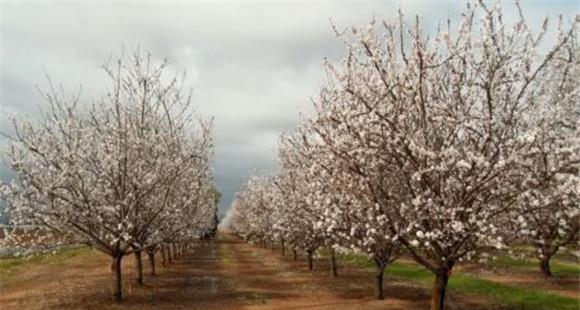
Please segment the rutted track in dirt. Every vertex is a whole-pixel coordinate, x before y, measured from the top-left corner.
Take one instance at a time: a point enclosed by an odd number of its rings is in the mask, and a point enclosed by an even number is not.
[[[428,309],[429,290],[417,285],[388,278],[385,284],[386,300],[378,301],[373,298],[373,277],[369,271],[345,267],[341,268],[339,278],[330,277],[328,262],[324,260],[317,261],[314,272],[308,272],[305,260],[294,261],[289,257],[282,257],[279,252],[257,247],[227,236],[214,243],[220,254],[217,275],[224,280],[234,300],[225,301],[221,309],[227,305],[234,308],[253,309],[410,309]],[[465,298],[452,296],[454,309],[487,309],[482,300],[470,300],[467,304]]]

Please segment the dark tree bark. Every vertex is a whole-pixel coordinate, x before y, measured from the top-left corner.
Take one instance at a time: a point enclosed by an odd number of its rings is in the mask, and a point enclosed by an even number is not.
[[[122,292],[122,260],[123,256],[121,255],[117,255],[119,256],[113,257],[113,259],[111,269],[112,269],[113,277],[113,296],[115,301],[118,302],[122,301],[123,297]]]
[[[170,244],[168,244],[166,245],[167,251],[168,263],[170,264],[172,261],[171,247]]]
[[[445,310],[445,302],[446,296],[447,286],[449,275],[449,270],[442,270],[436,274],[435,282],[433,287],[430,310]]]
[[[284,258],[285,254],[285,242],[284,238],[281,238],[281,249],[282,255]]]
[[[165,246],[163,245],[160,246],[162,262],[162,266],[166,267],[167,265],[166,253]]]
[[[307,253],[308,267],[311,272],[313,269],[313,252],[310,250],[308,250]]]
[[[147,252],[150,265],[150,273],[153,277],[154,276],[156,275],[155,256],[155,250],[153,249],[149,249]]]
[[[382,260],[378,259],[374,259],[376,269],[375,278],[375,297],[380,300],[384,299],[384,292],[383,285],[384,273],[386,265]]]
[[[297,259],[297,250],[295,249],[293,249],[293,260],[296,261]]]
[[[549,278],[553,276],[553,274],[550,267],[550,263],[551,259],[554,255],[559,250],[559,246],[557,245],[541,245],[543,246],[537,248],[539,249],[541,256],[539,257],[540,263],[540,270],[543,276],[547,278]]]
[[[333,277],[337,277],[338,276],[337,272],[336,255],[334,248],[331,247],[330,250],[330,257],[329,255],[331,269],[331,273]]]
[[[548,256],[544,255],[544,257],[540,259],[540,268],[543,276],[548,278],[553,276],[552,272],[551,271],[550,264],[551,256]]]
[[[136,282],[141,285],[143,285],[143,275],[142,256],[142,250],[139,250],[134,252],[135,259],[136,263],[135,265],[136,275]]]

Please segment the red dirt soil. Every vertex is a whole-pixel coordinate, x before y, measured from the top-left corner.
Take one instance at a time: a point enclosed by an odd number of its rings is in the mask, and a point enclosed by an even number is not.
[[[133,257],[125,257],[124,262],[124,288],[125,300],[121,303],[112,302],[110,261],[107,256],[93,251],[90,255],[83,255],[70,258],[66,262],[33,266],[19,271],[0,284],[0,305],[2,310],[19,309],[239,309],[428,309],[430,291],[426,288],[386,277],[385,282],[385,300],[380,301],[373,299],[373,277],[370,271],[346,267],[339,268],[339,278],[331,278],[326,260],[317,261],[314,272],[308,272],[305,260],[293,261],[291,257],[281,257],[280,252],[256,247],[225,235],[216,241],[202,242],[196,245],[193,252],[180,257],[167,267],[158,267],[158,276],[149,276],[145,268],[145,286],[134,285]],[[450,293],[449,298],[450,309],[501,309],[478,297]]]

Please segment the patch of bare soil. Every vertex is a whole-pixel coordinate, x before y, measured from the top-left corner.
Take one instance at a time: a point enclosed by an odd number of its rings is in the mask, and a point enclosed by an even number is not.
[[[21,309],[246,309],[428,309],[430,292],[427,288],[390,278],[385,279],[385,300],[380,301],[373,299],[373,277],[370,271],[341,266],[338,278],[331,278],[327,260],[317,260],[314,272],[308,271],[304,258],[294,262],[290,256],[281,257],[279,249],[275,251],[254,246],[227,236],[215,242],[202,242],[196,245],[193,252],[180,257],[167,267],[158,266],[158,276],[148,276],[149,270],[145,269],[145,286],[134,285],[133,257],[126,257],[124,261],[124,285],[125,301],[119,304],[112,301],[110,261],[107,256],[97,253],[74,257],[65,262],[30,267],[20,271],[0,285],[0,306],[2,310]],[[486,300],[451,293],[449,300],[450,309],[500,309],[490,305]],[[143,265],[148,266],[146,259]]]
[[[36,266],[22,270],[2,284],[0,292],[0,306],[1,310],[18,309],[218,309],[231,307],[229,298],[221,298],[230,294],[225,279],[218,276],[218,247],[212,243],[200,243],[195,248],[194,253],[187,254],[175,260],[167,267],[162,267],[158,263],[158,275],[149,277],[148,261],[144,259],[145,286],[135,284],[134,261],[133,255],[123,259],[123,280],[125,300],[121,303],[112,302],[112,278],[110,268],[110,258],[95,251],[94,255],[73,257],[64,263]],[[156,261],[161,261],[159,256]]]
[[[275,251],[241,243],[237,240],[229,240],[231,249],[238,252],[237,256],[243,258],[236,261],[242,266],[231,269],[235,272],[232,277],[238,279],[243,279],[246,286],[250,290],[260,292],[266,301],[262,305],[257,304],[244,308],[251,309],[429,309],[430,290],[422,286],[389,277],[385,277],[385,300],[378,300],[374,299],[374,277],[371,271],[339,265],[339,278],[333,278],[330,273],[329,260],[316,260],[314,272],[308,271],[306,260],[302,258],[294,262],[290,255],[282,257],[279,248]],[[501,307],[492,305],[490,301],[471,296],[463,296],[451,293],[449,297],[449,309],[500,309]],[[244,270],[243,274],[239,274],[240,270]]]
[[[344,275],[345,279],[334,279],[328,275],[326,266],[319,264],[314,272],[308,272],[306,263],[302,261],[293,262],[290,258],[283,259],[278,251],[260,248],[232,239],[222,241],[223,255],[230,258],[222,272],[228,278],[233,279],[235,287],[247,297],[244,309],[383,309],[387,307],[391,309],[415,309],[428,307],[424,302],[416,302],[412,296],[401,296],[381,301],[377,301],[372,298],[372,277],[367,276],[365,280],[353,278],[363,275],[352,272]]]

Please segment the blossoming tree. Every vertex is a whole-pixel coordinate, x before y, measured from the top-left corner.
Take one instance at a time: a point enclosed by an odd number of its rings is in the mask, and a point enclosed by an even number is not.
[[[527,175],[519,163],[531,152],[531,145],[525,137],[525,122],[537,103],[552,99],[553,93],[537,91],[555,86],[549,68],[558,62],[559,70],[568,70],[575,62],[560,61],[559,53],[572,44],[576,25],[558,27],[555,41],[545,52],[540,46],[547,27],[538,34],[532,33],[522,16],[509,30],[504,23],[500,7],[490,8],[481,4],[468,6],[456,31],[440,29],[432,40],[423,35],[418,17],[414,26],[407,25],[401,16],[399,23],[382,23],[383,31],[379,35],[374,22],[365,30],[353,29],[353,43],[347,46],[347,54],[340,67],[329,65],[330,84],[323,89],[319,102],[316,131],[340,164],[345,163],[340,169],[361,176],[356,192],[369,192],[385,216],[391,232],[405,247],[416,261],[435,274],[431,309],[444,309],[447,282],[456,263],[469,258],[485,247],[504,245],[497,220],[515,208]]]
[[[45,97],[49,105],[41,121],[14,120],[14,135],[9,153],[16,179],[11,185],[3,185],[2,197],[7,200],[11,222],[16,225],[29,224],[50,231],[74,236],[77,241],[84,242],[112,257],[114,274],[114,295],[116,300],[122,300],[121,261],[129,253],[137,253],[138,280],[142,281],[140,253],[178,235],[187,235],[192,229],[209,220],[204,215],[214,208],[209,190],[211,179],[210,165],[212,144],[210,123],[191,117],[190,96],[182,92],[182,78],[168,78],[162,74],[167,65],[155,63],[150,56],[143,56],[138,52],[129,56],[124,56],[114,65],[104,67],[112,83],[111,91],[89,106],[80,103],[79,96],[66,100],[61,92],[52,88]]]

